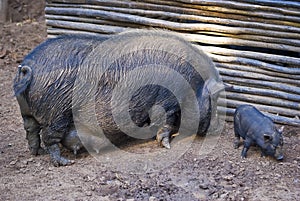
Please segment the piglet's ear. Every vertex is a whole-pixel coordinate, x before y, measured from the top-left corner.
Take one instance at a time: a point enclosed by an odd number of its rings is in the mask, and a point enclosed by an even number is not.
[[[272,140],[273,136],[272,138],[272,135],[268,134],[264,134],[264,139],[265,141],[269,141]]]
[[[282,133],[284,129],[284,126],[282,126],[277,130],[281,133]]]

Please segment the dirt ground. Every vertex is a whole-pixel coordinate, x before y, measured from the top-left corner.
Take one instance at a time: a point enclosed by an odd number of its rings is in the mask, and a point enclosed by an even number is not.
[[[36,156],[31,156],[28,149],[21,117],[17,103],[12,91],[12,82],[18,66],[24,56],[38,44],[46,39],[46,26],[43,17],[37,17],[36,20],[29,18],[25,21],[1,24],[0,57],[0,171],[0,200],[131,200],[214,200],[264,200],[268,201],[275,200],[299,200],[300,194],[300,128],[286,126],[284,133],[284,147],[285,159],[281,163],[269,157],[261,158],[259,148],[251,147],[248,153],[248,158],[242,161],[240,157],[241,147],[237,150],[233,149],[233,128],[231,123],[227,123],[213,151],[204,155],[196,154],[196,150],[201,147],[203,139],[196,139],[190,149],[171,165],[160,170],[147,173],[139,173],[116,170],[105,165],[87,153],[81,153],[76,158],[67,151],[62,152],[66,156],[75,160],[75,164],[64,167],[54,167],[50,162],[48,155]],[[145,150],[157,149],[155,142],[132,147],[131,152],[138,152]]]

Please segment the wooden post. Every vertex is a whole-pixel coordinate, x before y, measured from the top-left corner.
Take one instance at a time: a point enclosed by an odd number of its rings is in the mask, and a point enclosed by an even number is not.
[[[1,22],[5,22],[7,21],[8,5],[8,0],[0,0],[0,24]]]

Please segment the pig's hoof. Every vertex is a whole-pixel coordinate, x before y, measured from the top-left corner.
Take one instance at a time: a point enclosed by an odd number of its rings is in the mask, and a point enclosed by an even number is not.
[[[71,165],[75,163],[75,161],[67,159],[63,157],[61,157],[57,159],[52,159],[52,162],[55,167],[64,166]]]
[[[39,148],[37,153],[39,154],[37,155],[44,155],[49,153],[44,149],[40,147],[41,148]]]
[[[168,149],[170,149],[170,146],[169,137],[167,137],[157,136],[157,141],[160,147],[161,146],[162,146]]]
[[[162,146],[168,149],[170,149],[170,145],[169,138],[168,137],[164,137],[161,142]]]
[[[233,149],[238,149],[239,148],[239,144],[238,143],[234,143],[233,147],[235,148]]]
[[[31,155],[37,156],[38,155],[43,155],[47,154],[47,151],[44,149],[40,147],[36,148],[31,148],[30,151]]]
[[[156,137],[158,144],[168,149],[170,149],[170,141],[169,143],[170,139],[171,127],[167,125],[166,125],[159,129],[159,131],[157,133]]]

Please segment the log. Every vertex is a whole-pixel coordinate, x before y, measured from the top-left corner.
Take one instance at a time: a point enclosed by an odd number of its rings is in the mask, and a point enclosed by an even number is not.
[[[298,68],[290,68],[278,65],[268,63],[257,60],[244,58],[239,57],[225,56],[216,55],[208,53],[208,54],[215,62],[222,63],[228,63],[244,65],[249,66],[253,66],[261,68],[261,69],[268,70],[276,72],[289,74],[294,75],[294,78],[299,79],[300,79],[299,74],[300,76],[300,69]]]
[[[90,18],[86,18],[70,16],[51,15],[47,15],[46,13],[45,17],[49,20],[67,21],[71,22],[75,22],[90,23],[98,25],[108,25],[122,27],[128,27],[130,26],[134,28],[138,28],[140,26],[136,26],[132,24],[128,23],[122,23],[114,21],[104,20]]]
[[[284,116],[294,118],[297,116],[299,117],[300,116],[300,112],[299,108],[298,110],[293,109],[285,108],[274,106],[259,104],[255,103],[251,103],[253,106],[262,111],[264,111],[275,115],[280,114]],[[245,101],[233,100],[227,98],[225,99],[221,98],[219,102],[218,100],[218,105],[223,106],[225,106],[231,108],[235,108],[241,105],[249,104],[249,103]]]
[[[270,97],[278,98],[292,101],[296,102],[300,102],[300,96],[284,92],[274,90],[270,89],[265,90],[260,88],[243,86],[232,85],[231,87],[226,89],[227,91],[234,92],[250,94],[255,95],[259,95],[263,96]]]
[[[291,93],[295,95],[299,95],[299,99],[300,97],[300,88],[298,87],[297,87],[283,83],[277,82],[272,82],[260,80],[251,79],[243,78],[238,78],[234,77],[234,73],[229,76],[224,76],[224,75],[221,71],[222,79],[224,82],[236,85],[241,85],[245,86],[261,88],[267,90],[271,89],[280,92],[284,92]],[[235,74],[239,74],[239,72],[235,72]]]
[[[238,9],[249,10],[247,11],[259,10],[271,12],[275,13],[278,12],[282,13],[286,13],[286,10],[291,7],[299,9],[300,7],[300,3],[296,2],[284,3],[286,1],[278,1],[275,3],[277,1],[272,1],[274,3],[270,6],[261,5],[253,4],[242,3],[235,1],[230,1],[222,0],[224,1],[212,0],[176,0],[174,1],[186,3],[190,3],[202,5],[215,5],[224,7],[228,7]],[[298,15],[300,14],[292,12],[293,14]]]
[[[291,101],[286,100],[277,98],[268,97],[256,95],[252,95],[243,93],[228,92],[228,91],[223,95],[220,96],[223,98],[228,98],[228,99],[244,101],[249,103],[256,103],[266,105],[272,105],[281,107],[285,108],[289,108],[297,110],[300,110],[300,103],[298,103]]]
[[[296,118],[289,118],[281,116],[273,115],[262,111],[263,114],[271,118],[275,123],[282,124],[287,124],[293,126],[299,126],[300,124],[300,120]],[[221,114],[226,114],[226,120],[231,122],[233,121],[233,117],[235,110],[234,108],[227,108],[219,106],[218,107],[218,112]],[[225,117],[220,117],[223,118]]]
[[[52,38],[56,37],[60,35],[71,34],[85,34],[99,36],[104,36],[108,34],[103,34],[88,32],[75,30],[65,29],[56,29],[48,28],[47,32],[48,34],[48,38]]]
[[[241,72],[244,72],[246,75],[248,72],[253,73],[259,73],[265,75],[272,76],[270,77],[285,78],[289,78],[285,80],[287,81],[285,82],[296,85],[299,83],[299,76],[295,76],[291,74],[279,73],[274,71],[270,71],[263,69],[260,68],[256,66],[242,65],[227,63],[223,63],[215,62],[217,69],[221,68],[230,69]]]
[[[205,51],[210,53],[213,54],[228,56],[242,57],[247,58],[253,59],[270,62],[271,63],[277,63],[288,64],[291,66],[296,66],[300,68],[300,62],[299,58],[297,58],[286,56],[277,55],[264,53],[249,51],[241,51],[225,48],[216,47],[210,46],[206,46],[202,48],[206,50]],[[300,42],[299,45],[300,47]]]
[[[50,26],[60,27],[65,29],[78,30],[82,30],[91,32],[102,33],[110,34],[119,33],[123,31],[127,30],[127,28],[117,27],[118,26],[101,25],[97,25],[89,23],[72,22],[68,22],[57,20],[47,20],[47,25]]]

